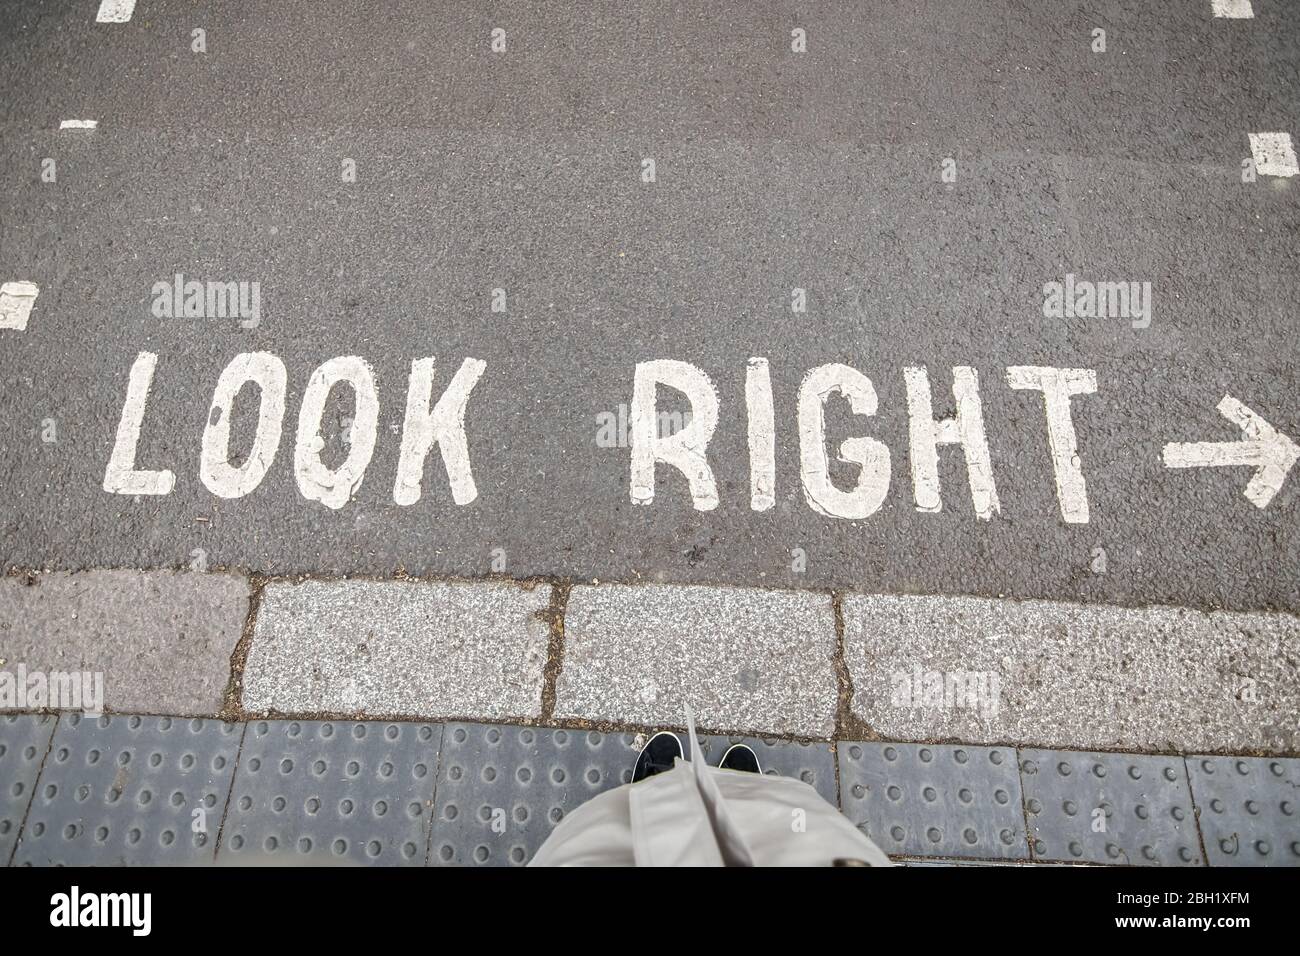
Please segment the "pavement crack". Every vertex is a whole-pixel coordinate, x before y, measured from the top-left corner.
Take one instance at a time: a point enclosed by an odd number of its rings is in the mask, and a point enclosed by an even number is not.
[[[45,751],[41,759],[41,764],[33,780],[32,789],[32,797],[27,801],[9,858],[5,862],[5,866],[11,867],[24,837],[27,821],[31,808],[35,801],[35,797],[48,757],[52,750],[54,739],[62,719],[62,715],[54,714],[54,724]]]
[[[222,815],[218,828],[217,836],[212,853],[212,858],[215,863],[222,844],[224,833],[224,828],[228,818],[229,805],[232,798],[235,784],[242,759],[242,752],[250,722],[243,721],[240,739],[235,758],[234,766],[231,772],[230,783],[223,807]]]

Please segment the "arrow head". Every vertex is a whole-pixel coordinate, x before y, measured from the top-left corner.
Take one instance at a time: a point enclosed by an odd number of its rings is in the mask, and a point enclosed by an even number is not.
[[[1300,447],[1286,435],[1276,430],[1257,414],[1229,395],[1225,395],[1218,407],[1221,414],[1238,424],[1246,435],[1259,449],[1261,459],[1258,468],[1244,491],[1246,497],[1262,510],[1268,504],[1281,488],[1290,470],[1300,458]]]
[[[1257,469],[1244,490],[1245,496],[1258,508],[1265,508],[1281,488],[1290,470],[1300,458],[1300,447],[1287,436],[1274,428],[1260,416],[1230,395],[1225,395],[1217,407],[1219,412],[1242,430],[1246,440],[1235,442],[1169,443],[1163,449],[1163,463],[1170,468],[1239,466],[1253,466]]]

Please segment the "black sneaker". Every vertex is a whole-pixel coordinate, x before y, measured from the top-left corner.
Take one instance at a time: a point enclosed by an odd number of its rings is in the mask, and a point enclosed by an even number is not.
[[[756,773],[761,773],[761,767],[754,751],[746,744],[734,744],[725,752],[719,764],[719,768],[743,772]]]
[[[635,783],[661,772],[673,769],[675,759],[684,755],[680,740],[673,732],[662,731],[653,735],[639,754],[634,769],[632,782]]]

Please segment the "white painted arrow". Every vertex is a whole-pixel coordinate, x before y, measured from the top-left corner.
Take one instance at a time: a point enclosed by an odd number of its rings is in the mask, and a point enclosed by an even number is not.
[[[1226,394],[1217,407],[1221,414],[1240,428],[1246,436],[1244,441],[1227,442],[1167,443],[1163,449],[1163,462],[1167,468],[1253,466],[1257,469],[1244,490],[1245,496],[1258,508],[1265,508],[1280,489],[1290,470],[1300,456],[1300,447],[1288,437],[1275,429],[1261,417],[1232,396]]]

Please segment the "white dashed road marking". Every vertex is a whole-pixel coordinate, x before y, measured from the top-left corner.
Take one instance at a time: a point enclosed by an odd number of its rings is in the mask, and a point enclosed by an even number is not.
[[[1245,440],[1233,442],[1169,443],[1163,448],[1163,462],[1169,468],[1240,466],[1255,466],[1257,470],[1243,492],[1251,502],[1261,509],[1266,507],[1280,489],[1290,470],[1300,456],[1300,448],[1289,438],[1275,429],[1257,414],[1229,395],[1225,395],[1217,407],[1221,414],[1240,428],[1245,436]]]
[[[1284,177],[1292,177],[1300,174],[1300,170],[1290,134],[1284,132],[1250,133],[1249,136],[1253,160],[1257,174]]]
[[[24,281],[6,282],[0,288],[0,328],[24,331],[39,290],[36,284]]]
[[[122,23],[129,22],[133,16],[136,0],[102,0],[97,13],[96,21],[102,23]]]
[[[92,130],[97,128],[97,120],[63,120],[60,124],[59,130],[76,129],[83,129]]]
[[[1213,15],[1217,18],[1253,18],[1254,16],[1251,0],[1212,0]]]

